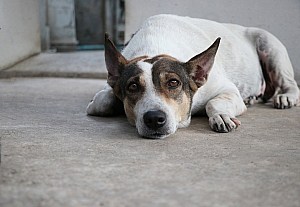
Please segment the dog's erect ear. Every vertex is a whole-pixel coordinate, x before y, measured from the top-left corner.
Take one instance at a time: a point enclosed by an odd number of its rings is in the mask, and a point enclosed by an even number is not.
[[[208,49],[201,53],[195,56],[185,63],[186,64],[186,68],[188,73],[198,88],[202,86],[207,81],[208,75],[213,65],[215,56],[217,52],[221,38],[220,37],[215,40],[215,41]]]
[[[108,34],[106,32],[105,37],[105,57],[106,67],[108,72],[108,76],[107,83],[113,88],[120,75],[120,70],[127,64],[127,60],[126,59],[117,49],[113,43],[109,38]]]

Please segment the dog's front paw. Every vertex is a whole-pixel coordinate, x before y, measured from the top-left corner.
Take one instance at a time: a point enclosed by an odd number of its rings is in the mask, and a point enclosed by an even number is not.
[[[102,90],[97,93],[96,94],[93,99],[88,105],[86,111],[88,115],[99,116],[109,116],[114,115],[115,111],[115,107],[114,107],[117,103],[117,99],[113,93],[113,91],[109,89],[105,89],[103,90]]]
[[[293,95],[285,94],[278,94],[274,99],[274,107],[278,109],[285,109],[293,107],[291,106],[296,106],[299,100],[298,99],[293,97]]]
[[[251,107],[249,106],[253,105],[258,102],[258,97],[256,96],[251,96],[247,97],[247,98],[243,100],[245,105],[248,107]]]
[[[238,127],[241,123],[237,118],[231,117],[229,115],[225,114],[218,114],[211,117],[209,117],[209,124],[211,128],[212,129],[217,132],[220,132],[225,133],[229,132]]]

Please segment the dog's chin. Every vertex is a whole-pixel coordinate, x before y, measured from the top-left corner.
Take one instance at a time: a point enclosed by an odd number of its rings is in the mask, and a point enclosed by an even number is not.
[[[175,133],[176,129],[177,128],[173,129],[169,129],[163,130],[165,129],[157,130],[153,130],[146,128],[142,128],[144,129],[138,129],[138,132],[140,136],[144,138],[157,139],[163,139],[169,136],[174,133]]]
[[[156,133],[148,134],[140,135],[144,138],[155,139],[163,139],[169,136],[171,134],[165,133],[166,134],[162,133],[154,132]]]
[[[168,122],[162,127],[156,129],[152,129],[146,126],[143,122],[144,121],[140,119],[140,121],[137,121],[136,124],[136,128],[138,132],[139,135],[144,138],[159,139],[163,139],[175,133],[178,128],[178,125],[172,122]]]

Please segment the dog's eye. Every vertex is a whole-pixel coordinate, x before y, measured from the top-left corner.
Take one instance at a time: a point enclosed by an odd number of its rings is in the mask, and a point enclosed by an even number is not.
[[[128,85],[128,89],[130,92],[134,92],[138,90],[138,84],[137,84],[133,82]]]
[[[167,86],[171,89],[175,89],[176,88],[180,85],[180,81],[179,81],[175,79],[172,79],[167,82]]]

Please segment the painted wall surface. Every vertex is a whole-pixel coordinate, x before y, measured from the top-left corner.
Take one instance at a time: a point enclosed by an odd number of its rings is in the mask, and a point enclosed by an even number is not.
[[[166,13],[208,19],[226,23],[233,23],[248,26],[260,27],[267,30],[279,38],[287,48],[293,65],[297,82],[300,84],[300,11],[300,0],[240,0],[188,0],[129,0],[124,2],[126,3],[126,18],[125,39],[129,40],[131,35],[136,31],[141,23],[148,17],[157,14]]]
[[[40,42],[39,19],[39,0],[0,0],[0,66],[0,70],[8,67],[32,55],[40,52]]]

